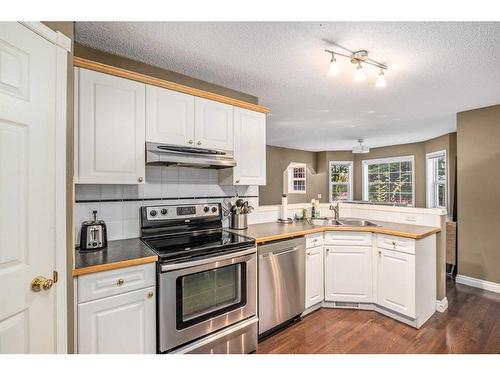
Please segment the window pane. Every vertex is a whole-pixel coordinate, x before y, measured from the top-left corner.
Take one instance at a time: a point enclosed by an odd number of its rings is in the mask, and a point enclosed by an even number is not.
[[[348,185],[343,184],[339,184],[337,185],[333,185],[332,188],[332,200],[345,200],[349,199]]]
[[[440,184],[439,186],[438,184],[438,206],[441,207],[445,207],[446,205],[446,198],[445,200],[446,194],[446,188],[444,184]]]
[[[293,190],[296,191],[305,191],[305,181],[303,180],[294,180],[293,183]]]
[[[373,164],[367,166],[368,177],[367,180],[368,200],[376,202],[388,202],[407,205],[412,203],[412,164],[409,160],[402,162],[397,162]]]

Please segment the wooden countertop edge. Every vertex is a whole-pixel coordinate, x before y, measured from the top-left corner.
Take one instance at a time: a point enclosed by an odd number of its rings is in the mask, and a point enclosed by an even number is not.
[[[151,256],[115,262],[99,265],[86,267],[75,269],[74,268],[72,272],[73,276],[77,276],[104,271],[123,268],[131,266],[144,264],[156,262],[158,260],[158,256],[154,255]]]
[[[377,233],[402,237],[416,239],[421,239],[430,235],[440,232],[441,228],[434,228],[424,233],[416,234],[380,227],[319,227],[317,228],[302,230],[294,232],[282,233],[279,234],[255,238],[258,245],[266,242],[311,234],[328,231],[345,231],[368,232]]]

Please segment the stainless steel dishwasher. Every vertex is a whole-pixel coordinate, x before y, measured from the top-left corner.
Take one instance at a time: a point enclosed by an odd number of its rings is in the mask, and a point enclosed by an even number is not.
[[[258,246],[259,262],[258,266],[259,280],[258,290],[259,297],[258,302],[259,336],[263,336],[267,333],[301,314],[305,308],[305,256],[306,242],[304,237],[293,239],[276,241],[262,246]]]

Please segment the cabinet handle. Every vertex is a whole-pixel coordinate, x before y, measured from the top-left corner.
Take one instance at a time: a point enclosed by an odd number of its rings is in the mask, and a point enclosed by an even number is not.
[[[138,180],[139,182],[143,182],[143,177],[139,177]]]
[[[311,252],[307,252],[307,255],[310,256],[311,254]]]
[[[193,144],[195,142],[193,140],[189,140],[188,142],[189,144]]]
[[[202,143],[203,142],[199,141],[198,140],[197,145],[202,145]]]
[[[147,294],[147,298],[152,298],[154,295],[153,291],[149,291]]]
[[[241,180],[236,180],[235,182],[237,185],[240,181]]]
[[[378,250],[378,254],[381,255],[382,254],[381,250]]]
[[[396,245],[396,241],[392,240],[394,241],[391,241],[391,243],[395,249]]]
[[[326,250],[327,255],[329,253],[330,249],[328,247]]]
[[[119,284],[119,286],[124,284],[124,279],[120,279],[122,278],[118,279],[117,284],[118,286]]]

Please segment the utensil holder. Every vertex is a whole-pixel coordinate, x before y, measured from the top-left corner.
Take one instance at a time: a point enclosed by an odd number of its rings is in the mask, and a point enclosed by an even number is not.
[[[248,214],[236,214],[232,213],[229,217],[229,228],[232,229],[240,230],[247,229],[248,226],[247,221]]]

